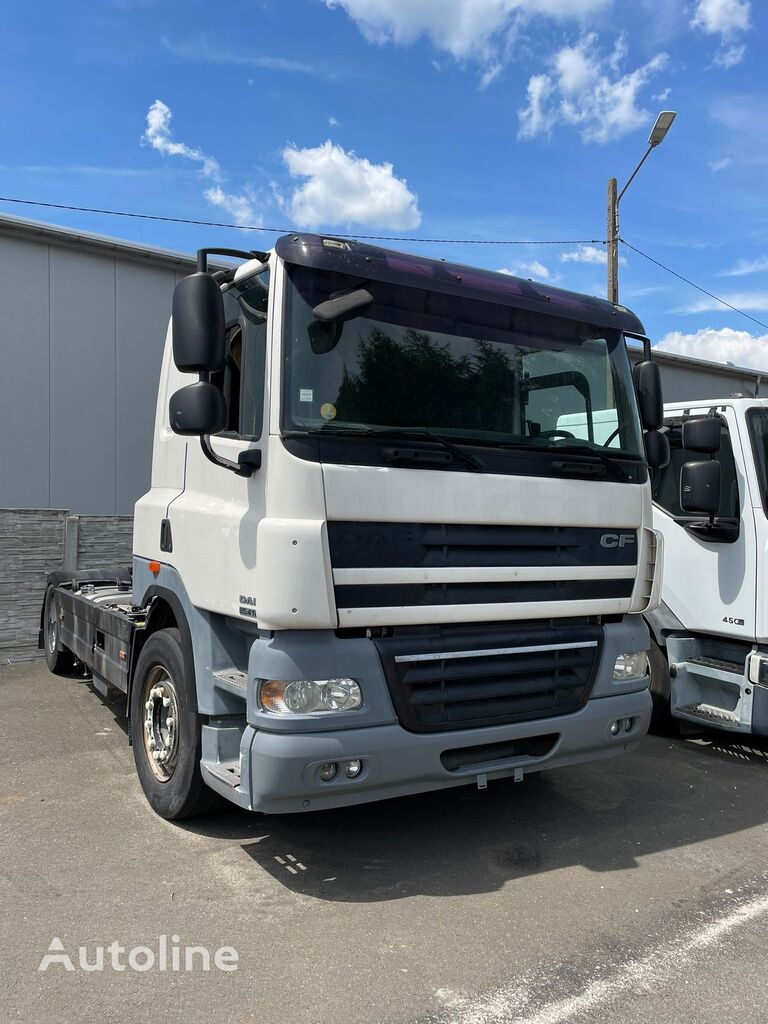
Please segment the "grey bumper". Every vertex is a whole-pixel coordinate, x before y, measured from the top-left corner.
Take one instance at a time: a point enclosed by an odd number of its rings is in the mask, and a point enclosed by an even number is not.
[[[396,724],[297,735],[254,731],[249,751],[248,766],[252,810],[270,813],[289,813],[350,805],[468,784],[484,785],[490,780],[561,767],[614,756],[634,748],[649,726],[651,699],[648,689],[590,700],[578,713],[539,721],[435,734],[408,733]],[[449,772],[441,763],[441,754],[447,751],[555,733],[558,737],[551,751],[543,757],[518,757]],[[321,763],[334,761],[338,763],[354,759],[363,761],[363,770],[357,779],[346,779],[342,765],[332,782],[320,781],[317,770]],[[609,723],[619,718],[632,719],[631,731],[612,736]]]

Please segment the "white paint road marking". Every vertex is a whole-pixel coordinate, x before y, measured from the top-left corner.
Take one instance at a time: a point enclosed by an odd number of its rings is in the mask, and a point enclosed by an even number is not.
[[[659,947],[642,957],[629,961],[608,976],[593,980],[581,991],[570,996],[548,1002],[535,998],[540,993],[544,998],[547,989],[554,981],[549,967],[535,976],[524,976],[513,985],[503,987],[480,997],[466,998],[444,992],[438,993],[448,1004],[445,1012],[435,1018],[443,1024],[565,1024],[618,998],[655,990],[681,972],[700,951],[712,946],[739,928],[768,913],[768,894],[749,898],[722,916]]]

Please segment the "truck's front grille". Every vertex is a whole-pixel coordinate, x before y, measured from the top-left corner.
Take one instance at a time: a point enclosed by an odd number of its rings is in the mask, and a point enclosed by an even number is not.
[[[331,561],[334,569],[392,567],[437,568],[460,567],[526,567],[631,566],[637,563],[636,530],[597,527],[464,524],[443,524],[330,521],[328,527]]]
[[[402,609],[495,605],[498,618],[502,617],[497,606],[535,604],[559,605],[561,615],[568,602],[605,602],[614,613],[628,610],[637,574],[637,531],[630,529],[566,526],[442,524],[329,521],[328,534],[336,603],[345,622],[379,625],[386,621],[386,609],[393,609],[391,624],[404,622]],[[376,610],[376,619],[364,622],[366,610]],[[519,612],[510,610],[509,618],[521,618]]]
[[[429,633],[375,639],[400,723],[408,730],[422,732],[440,731],[532,720],[571,713],[583,706],[589,696],[603,636],[601,625],[535,626],[530,624],[519,627],[440,627]]]

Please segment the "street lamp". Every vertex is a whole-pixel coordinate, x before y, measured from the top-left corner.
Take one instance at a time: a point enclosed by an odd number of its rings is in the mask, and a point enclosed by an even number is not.
[[[664,139],[676,116],[675,111],[662,111],[657,118],[648,139],[648,148],[630,176],[621,192],[617,194],[617,178],[610,178],[608,184],[607,221],[607,298],[614,304],[618,303],[619,233],[619,203],[645,161],[653,149],[657,147]]]

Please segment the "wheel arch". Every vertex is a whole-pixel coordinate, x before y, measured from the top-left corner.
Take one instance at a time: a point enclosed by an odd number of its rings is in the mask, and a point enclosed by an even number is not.
[[[196,678],[191,630],[180,599],[174,592],[160,585],[153,585],[148,588],[143,602],[149,606],[145,628],[136,632],[131,654],[131,664],[127,697],[127,710],[130,717],[130,700],[139,656],[148,638],[164,628],[177,628],[180,634],[185,673],[193,683],[193,692],[197,692]]]

